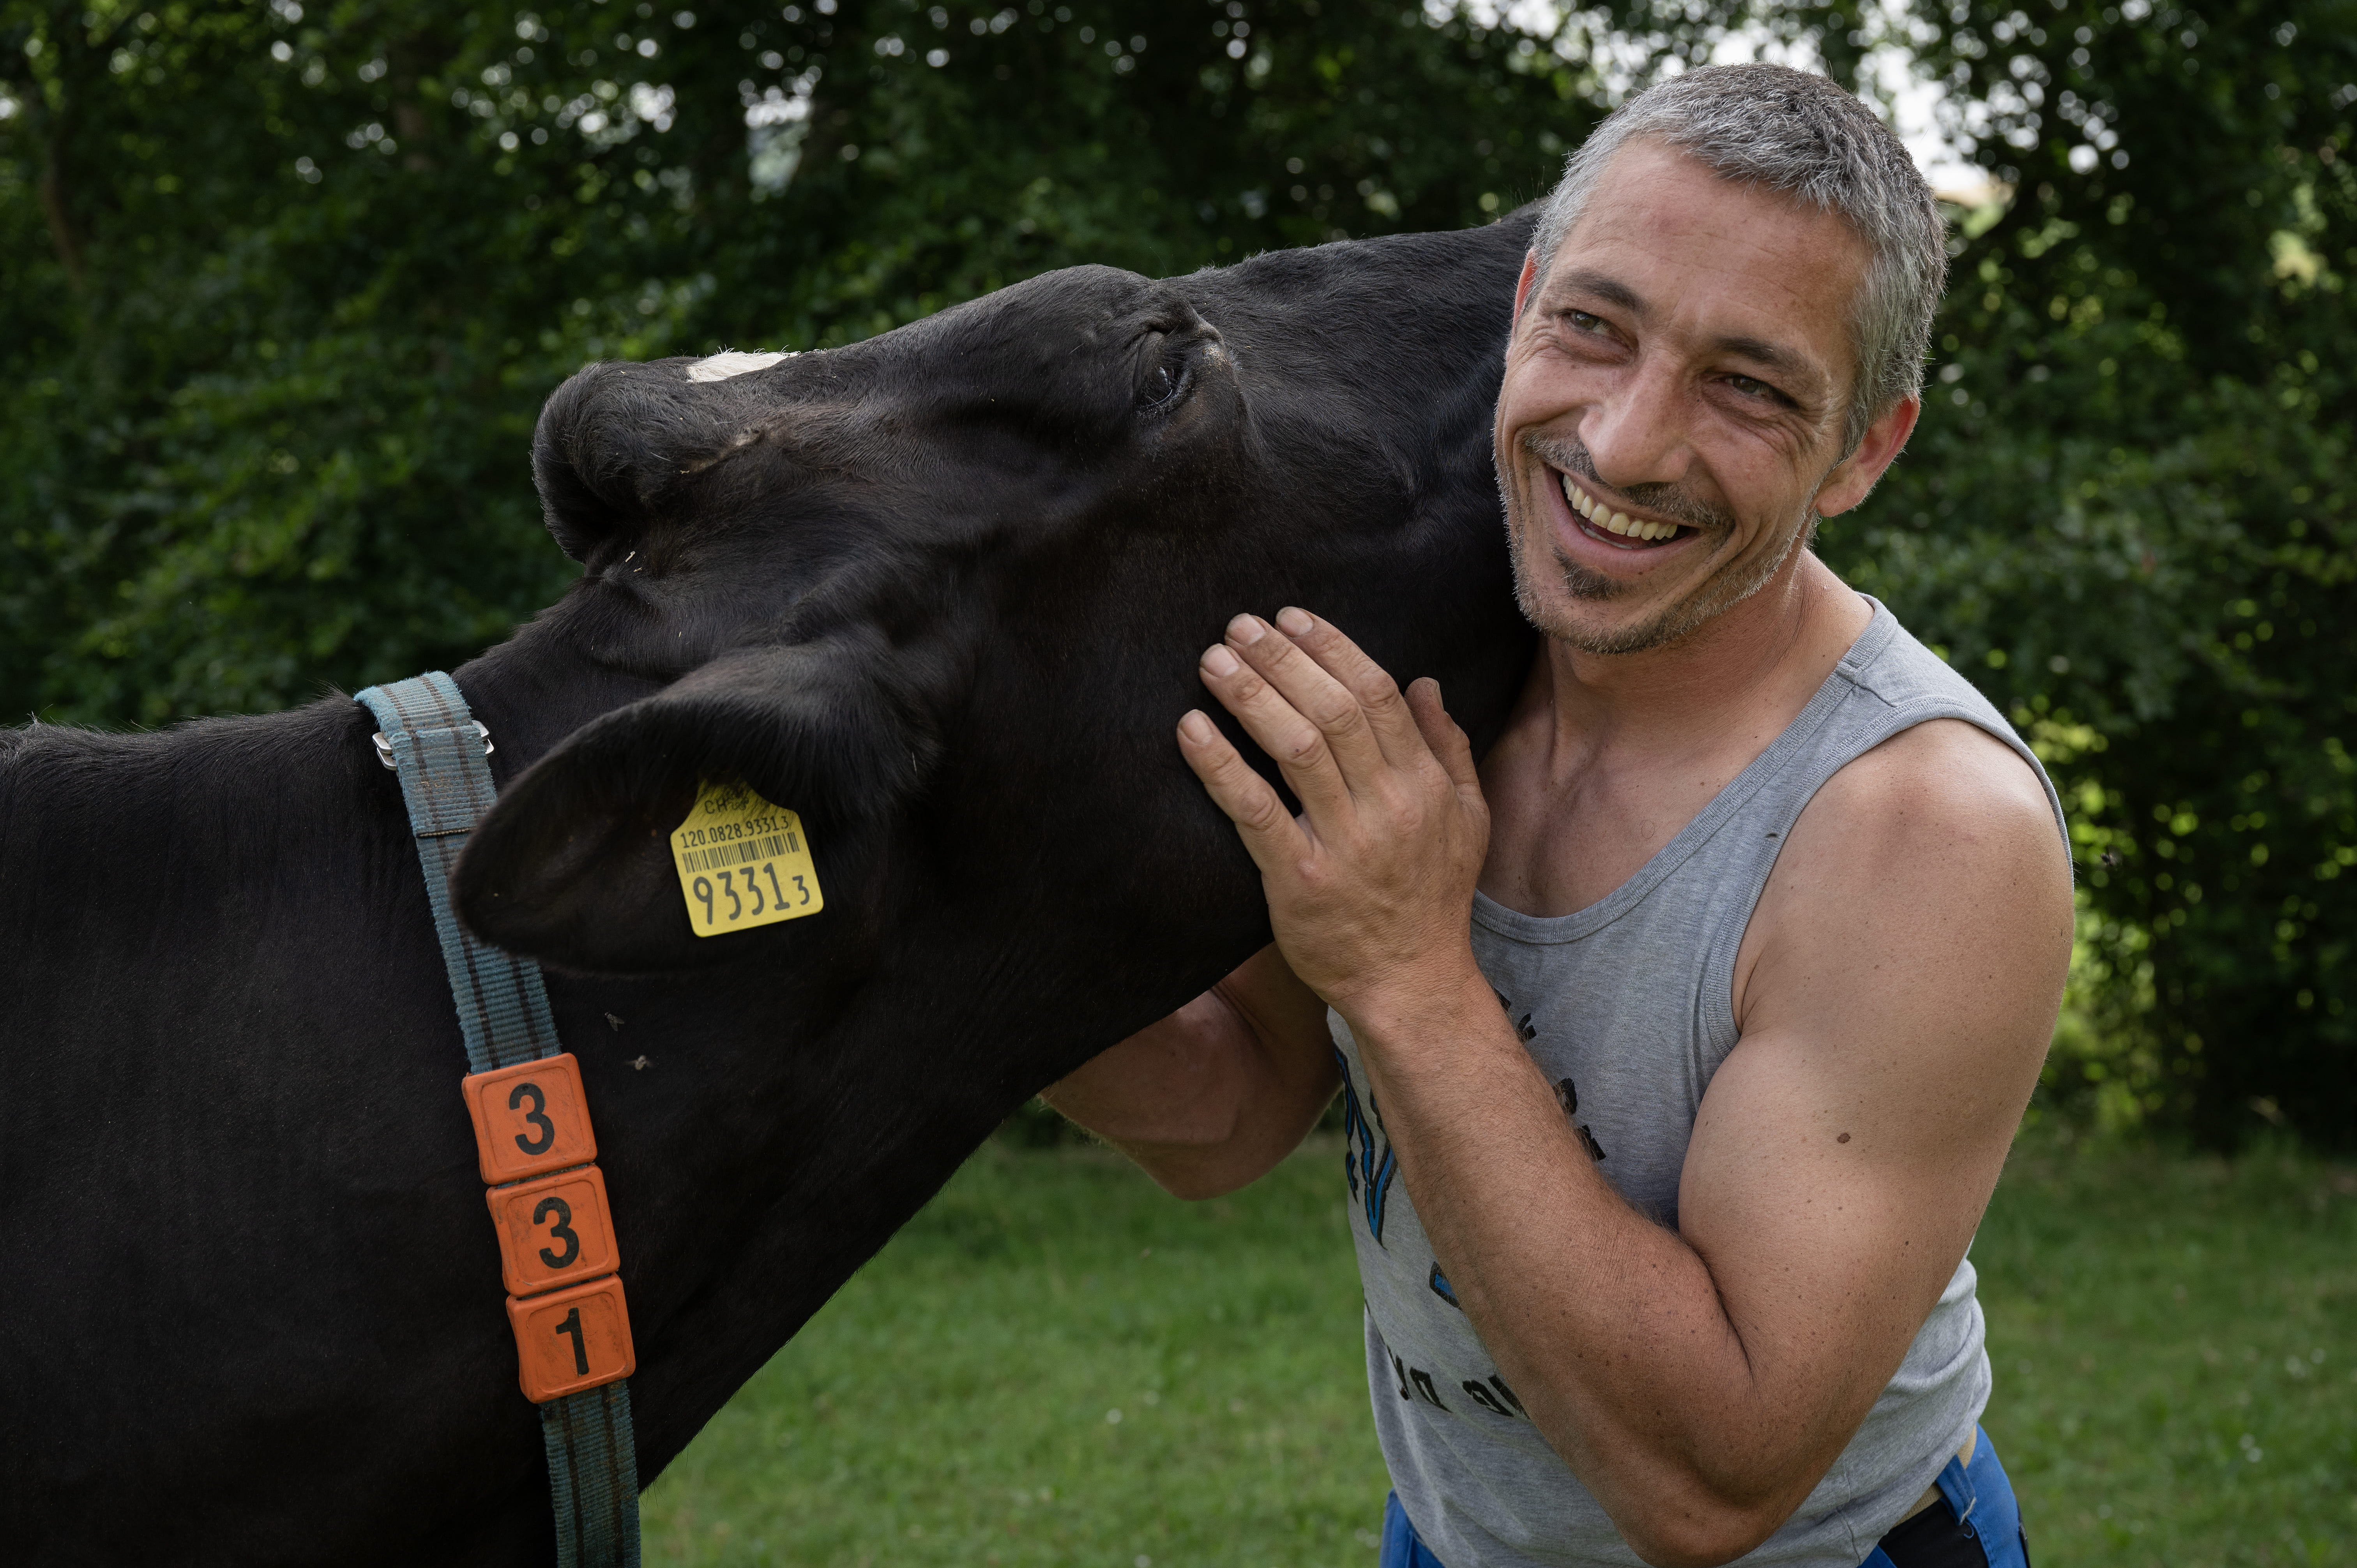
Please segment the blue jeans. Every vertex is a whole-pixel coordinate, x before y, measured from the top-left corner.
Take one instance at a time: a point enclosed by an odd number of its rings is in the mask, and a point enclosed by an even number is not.
[[[1953,1527],[1944,1532],[1949,1540],[1932,1547],[1941,1562],[1971,1560],[1968,1554],[1975,1545],[1986,1568],[2029,1568],[2018,1500],[1987,1434],[1979,1430],[1970,1465],[1952,1456],[1936,1481]],[[1379,1568],[1443,1568],[1443,1564],[1420,1540],[1394,1492],[1386,1501]],[[1944,1511],[1936,1505],[1894,1531],[1864,1560],[1859,1568],[1911,1568],[1915,1553],[1897,1560],[1885,1550],[1906,1527],[1922,1520],[1935,1529],[1948,1520],[1929,1519]],[[1970,1540],[1961,1554],[1955,1551],[1958,1534]],[[1920,1526],[1910,1538],[1930,1533]]]

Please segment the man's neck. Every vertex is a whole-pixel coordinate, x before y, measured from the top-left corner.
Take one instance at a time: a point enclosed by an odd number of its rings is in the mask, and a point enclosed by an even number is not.
[[[1599,900],[1635,872],[1775,739],[1805,705],[1872,618],[1870,607],[1806,551],[1758,593],[1674,645],[1635,654],[1596,656],[1547,639],[1510,728],[1481,769],[1493,812],[1491,850],[1480,889],[1502,904],[1533,915],[1566,915]]]

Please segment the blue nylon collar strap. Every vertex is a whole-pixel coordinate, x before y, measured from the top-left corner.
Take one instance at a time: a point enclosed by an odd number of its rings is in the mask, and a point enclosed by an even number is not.
[[[436,671],[360,693],[357,698],[384,726],[376,739],[380,757],[397,773],[420,856],[435,925],[456,1003],[470,1072],[479,1073],[554,1055],[562,1050],[538,964],[482,943],[459,928],[447,882],[464,842],[497,797],[486,760],[490,741],[449,675]],[[637,1466],[627,1380],[623,1380],[541,1404],[560,1568],[640,1568]]]
[[[468,834],[491,806],[497,794],[485,758],[488,743],[450,676],[437,671],[361,693],[357,698],[383,724],[379,752],[397,772],[425,875],[429,902],[457,1005],[470,1071],[479,1072],[537,1058],[561,1049],[537,962],[515,958],[474,939],[457,926],[447,881]]]

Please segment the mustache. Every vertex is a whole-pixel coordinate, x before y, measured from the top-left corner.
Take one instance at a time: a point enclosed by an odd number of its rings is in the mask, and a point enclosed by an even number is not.
[[[1617,488],[1633,502],[1692,528],[1726,533],[1734,530],[1734,520],[1724,512],[1689,496],[1669,482],[1653,482]],[[1516,442],[1523,450],[1558,470],[1603,485],[1591,454],[1578,439],[1530,429],[1521,434]]]

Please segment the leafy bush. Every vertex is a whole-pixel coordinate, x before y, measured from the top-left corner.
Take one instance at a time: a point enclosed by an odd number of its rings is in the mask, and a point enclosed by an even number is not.
[[[1536,192],[1598,112],[1563,67],[1511,31],[1301,0],[1254,22],[1134,0],[1079,7],[806,4],[728,18],[628,3],[531,8],[278,3],[105,5],[0,27],[0,227],[16,261],[0,311],[8,374],[0,393],[0,701],[56,719],[155,723],[191,713],[261,709],[464,658],[553,596],[571,572],[539,530],[525,456],[538,404],[584,361],[745,347],[823,347],[865,337],[1039,271],[1094,261],[1159,275],[1335,235],[1466,226]]]
[[[616,2],[517,10],[417,2],[94,4],[0,19],[0,702],[48,718],[124,724],[281,704],[460,660],[554,596],[571,572],[538,530],[524,454],[540,400],[587,360],[849,341],[1047,268],[1100,261],[1160,275],[1322,237],[1469,224],[1534,197],[1617,94],[1670,63],[1706,59],[1747,24],[1873,82],[1893,41],[1915,51],[2003,187],[1962,228],[1931,404],[1910,454],[1867,510],[1826,532],[1826,556],[1971,674],[2035,736],[2072,801],[2083,877],[2082,957],[2047,1090],[2053,1103],[2233,1142],[2279,1120],[2319,1140],[2357,1139],[2357,1058],[2345,965],[2357,832],[2352,771],[2351,321],[2357,4],[1918,3],[1898,9],[1661,2],[1576,12],[1548,38],[1463,16],[1299,0],[920,6],[905,0],[815,0],[732,18]]]
[[[1986,156],[2021,195],[1959,248],[1922,431],[1860,525],[1834,531],[1825,553],[1854,584],[1882,597],[2011,713],[2053,768],[2073,818],[2083,889],[2073,1019],[2048,1069],[2049,1092],[2065,1102],[2101,1099],[2113,1121],[2156,1116],[2220,1144],[2284,1122],[2325,1142],[2357,1138],[2357,997],[2347,972],[2357,862],[2357,492],[2347,469],[2357,411],[2349,362],[2352,326],[2341,269],[2357,265],[2357,180],[2350,166],[2357,8],[2337,5],[2196,13],[2076,5],[2040,9],[2035,29],[1993,4],[1937,14],[1929,57],[1964,102],[1986,108]]]

